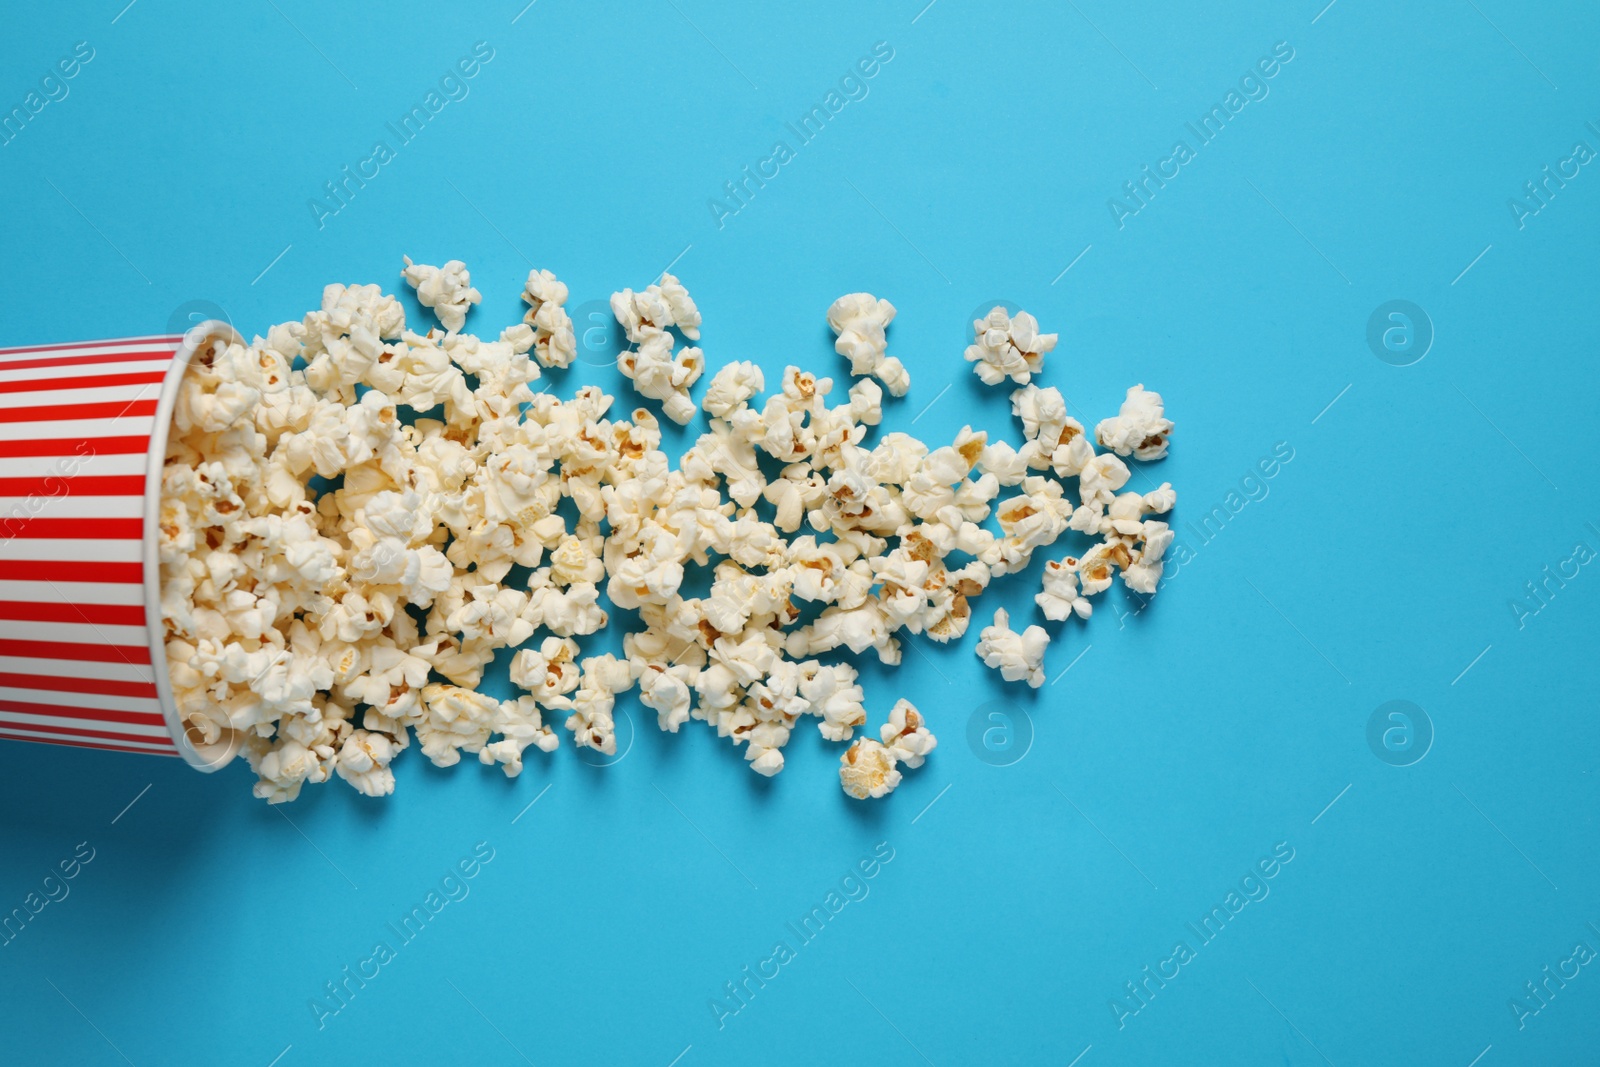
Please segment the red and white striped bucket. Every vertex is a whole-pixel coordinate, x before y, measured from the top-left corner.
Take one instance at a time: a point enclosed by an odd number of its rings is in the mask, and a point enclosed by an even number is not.
[[[234,757],[239,739],[228,736],[211,746],[185,735],[174,707],[165,661],[156,528],[167,434],[180,380],[197,348],[214,338],[239,339],[229,325],[213,319],[184,334],[0,350],[0,738],[181,757],[200,770],[215,770]]]

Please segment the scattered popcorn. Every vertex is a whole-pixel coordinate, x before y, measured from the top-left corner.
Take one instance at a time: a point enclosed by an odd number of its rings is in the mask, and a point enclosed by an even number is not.
[[[896,315],[896,310],[890,302],[865,293],[853,293],[839,298],[828,308],[827,319],[836,336],[835,350],[850,359],[850,373],[856,376],[874,375],[895,397],[904,396],[910,388],[909,374],[899,359],[886,355],[886,328]]]
[[[928,728],[917,709],[908,701],[902,699],[892,708],[889,720],[880,728],[880,736],[883,744],[900,762],[913,769],[920,767],[929,753],[937,747],[937,740]]]
[[[669,335],[658,334],[648,343],[619,357],[618,366],[624,375],[634,381],[634,388],[642,396],[663,402],[663,413],[680,425],[685,425],[695,416],[695,407],[687,392],[704,370],[704,359],[700,348],[687,346],[673,355]]]
[[[840,297],[827,314],[855,380],[847,390],[792,365],[770,393],[760,367],[738,360],[716,370],[700,402],[709,422],[675,463],[662,447],[662,423],[646,409],[612,413],[614,398],[589,385],[565,399],[532,387],[544,367],[569,367],[577,353],[565,287],[549,270],[529,272],[524,320],[488,341],[458,332],[479,296],[458,260],[437,268],[406,261],[405,276],[447,331],[411,332],[401,304],[375,286],[327,286],[319,309],[246,344],[208,341],[179,385],[164,468],[157,534],[168,675],[183,728],[206,744],[236,737],[257,777],[255,796],[278,804],[336,776],[370,797],[394,791],[393,760],[412,743],[437,766],[454,766],[466,752],[516,778],[530,749],[554,753],[563,727],[575,746],[616,754],[615,700],[632,688],[666,733],[700,720],[741,751],[754,773],[776,775],[800,720],[810,715],[827,743],[846,743],[839,781],[853,798],[885,796],[937,746],[923,714],[902,699],[872,738],[856,666],[836,660],[843,650],[899,665],[903,632],[944,644],[965,638],[975,598],[1071,531],[1094,541],[1081,554],[1048,561],[1036,603],[1047,620],[1091,617],[1091,601],[1117,577],[1141,595],[1160,588],[1176,496],[1169,483],[1143,495],[1128,490],[1125,457],[1160,459],[1171,435],[1160,397],[1138,386],[1091,438],[1068,413],[1061,391],[1031,382],[1056,340],[1025,314],[980,319],[977,370],[986,382],[1012,378],[1020,448],[965,426],[950,441],[926,443],[899,431],[868,438],[883,419],[883,394],[904,395],[909,375],[884,349],[894,306],[865,293]],[[656,286],[613,294],[610,306],[633,346],[618,361],[638,392],[683,426],[700,417],[688,391],[705,370],[703,353],[672,338],[699,339],[702,315],[681,281],[665,273]],[[1042,685],[1048,633],[1037,624],[1014,633],[1003,609],[981,633],[976,652],[1006,680]],[[585,655],[579,640],[610,625],[612,606],[638,616],[619,654]],[[497,700],[478,690],[502,648],[518,695]],[[693,574],[710,576],[700,596],[684,592]]]
[[[618,360],[619,370],[634,383],[635,390],[642,396],[663,402],[663,412],[680,425],[685,425],[695,416],[695,407],[687,392],[704,371],[704,356],[698,347],[686,346],[674,354],[672,337],[667,328],[675,326],[689,339],[698,339],[701,316],[685,288],[670,273],[664,273],[660,285],[652,285],[638,295],[626,289],[612,295],[610,302],[613,313],[636,348],[623,353]]]
[[[1033,689],[1042,686],[1046,677],[1043,668],[1044,651],[1051,640],[1048,632],[1038,625],[1029,626],[1020,634],[1009,629],[1009,614],[1003,609],[996,609],[993,624],[982,629],[976,651],[987,667],[1000,670],[1003,680],[1010,681],[1026,680]]]
[[[927,757],[937,746],[937,741],[919,712],[909,701],[902,699],[895,704],[886,723],[880,729],[881,741],[866,737],[858,739],[841,755],[839,776],[843,792],[856,799],[876,799],[891,793],[903,779],[900,765],[913,769],[921,767]]]
[[[577,688],[582,672],[577,662],[579,647],[572,638],[545,637],[539,649],[524,649],[518,652],[510,666],[510,677],[513,684],[529,691],[534,698],[550,706],[556,698],[567,695]]]
[[[1078,560],[1069,556],[1061,560],[1050,560],[1045,563],[1042,591],[1033,598],[1048,620],[1061,621],[1074,614],[1086,620],[1092,614],[1093,606],[1088,597],[1080,595],[1077,571]]]
[[[459,761],[461,750],[476,754],[487,744],[500,704],[486,695],[455,685],[434,684],[425,687],[422,693],[423,714],[413,726],[422,751],[438,767],[452,766]]]
[[[1123,570],[1122,578],[1131,590],[1152,596],[1156,591],[1164,569],[1163,555],[1175,536],[1166,523],[1152,520],[1143,524],[1141,534],[1145,540],[1143,545],[1132,554],[1132,562]]]
[[[551,271],[535,269],[530,271],[522,296],[530,306],[520,328],[526,332],[509,338],[510,330],[503,333],[501,339],[520,346],[519,352],[532,351],[536,359],[545,367],[564,368],[571,364],[576,355],[576,337],[571,319],[563,306],[568,298],[568,289]]]
[[[592,748],[609,755],[616,754],[615,730],[612,713],[616,693],[631,689],[634,681],[629,663],[607,654],[583,660],[579,687],[571,696],[551,705],[571,707],[572,713],[565,724],[578,746]]]
[[[863,704],[864,690],[856,683],[857,673],[855,668],[847,664],[828,666],[817,664],[800,686],[800,692],[809,705],[809,712],[823,720],[817,725],[822,736],[831,741],[846,741],[852,738],[855,727],[866,724],[866,714]]]
[[[388,766],[398,748],[393,740],[385,734],[356,729],[346,739],[338,754],[337,774],[365,795],[373,797],[392,794],[394,785],[393,775]]]
[[[698,340],[701,315],[684,286],[671,273],[663,273],[660,281],[639,294],[627,289],[612,295],[610,302],[614,315],[623,327],[629,341],[639,345],[648,336],[676,326],[689,340]]]
[[[1129,388],[1117,416],[1103,420],[1096,426],[1096,438],[1101,445],[1124,457],[1131,455],[1142,461],[1158,460],[1166,456],[1173,423],[1164,418],[1164,406],[1160,394],[1145,390],[1142,383]]]
[[[707,413],[718,418],[727,418],[765,388],[764,378],[759,366],[747,361],[737,361],[726,365],[714,375],[702,400],[702,406]]]
[[[839,777],[844,792],[855,799],[880,798],[893,791],[903,779],[894,753],[882,744],[869,738],[860,738],[841,755]]]
[[[418,301],[424,306],[432,309],[448,332],[457,332],[464,326],[467,313],[472,305],[480,303],[481,295],[471,284],[470,273],[460,260],[450,260],[442,267],[413,263],[409,257],[403,257],[405,265],[403,277],[416,290]]]
[[[488,744],[479,753],[480,761],[485,764],[500,763],[507,777],[517,777],[523,768],[522,755],[525,749],[531,745],[546,753],[553,752],[559,745],[559,739],[549,727],[543,724],[539,702],[533,696],[523,696],[512,700],[501,701],[493,722],[493,731],[502,735],[502,740]]]
[[[974,363],[974,371],[986,385],[996,385],[1009,378],[1018,385],[1028,385],[1032,375],[1042,370],[1043,356],[1055,348],[1059,335],[1039,333],[1037,320],[1026,312],[1019,311],[1015,317],[1010,316],[1004,307],[996,306],[985,318],[974,321],[976,342],[965,350],[965,360]]]

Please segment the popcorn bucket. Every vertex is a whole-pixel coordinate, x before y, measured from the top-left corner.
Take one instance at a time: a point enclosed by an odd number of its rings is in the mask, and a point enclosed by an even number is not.
[[[240,739],[226,735],[210,746],[184,734],[175,708],[165,664],[156,527],[167,435],[180,380],[194,353],[211,338],[240,339],[228,324],[211,319],[184,334],[0,350],[0,738],[180,757],[202,771],[216,770],[236,754]]]

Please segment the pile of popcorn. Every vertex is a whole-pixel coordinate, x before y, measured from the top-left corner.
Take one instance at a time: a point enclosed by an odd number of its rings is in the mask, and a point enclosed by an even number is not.
[[[841,650],[901,662],[901,631],[946,644],[967,633],[973,598],[1072,530],[1099,540],[1085,554],[1048,561],[1038,604],[1047,619],[1085,618],[1115,574],[1139,593],[1154,593],[1172,534],[1160,516],[1176,503],[1170,484],[1149,493],[1121,492],[1131,473],[1122,458],[1161,459],[1172,431],[1159,395],[1137,386],[1090,438],[1057,389],[1028,383],[1057,341],[1025,313],[978,319],[968,356],[984,383],[1024,382],[1010,397],[1026,441],[1019,450],[968,427],[937,448],[898,431],[864,442],[883,417],[884,390],[901,397],[911,384],[905,364],[886,353],[893,305],[866,293],[843,296],[826,313],[855,382],[836,398],[833,381],[790,366],[772,392],[755,363],[731,361],[714,373],[700,400],[710,426],[674,464],[663,450],[659,418],[646,406],[612,416],[613,397],[584,385],[565,401],[533,387],[543,368],[567,368],[577,353],[565,286],[548,270],[529,273],[524,320],[488,341],[460,332],[480,295],[459,260],[437,267],[406,261],[403,276],[446,329],[408,330],[402,305],[375,285],[327,287],[320,309],[243,344],[209,340],[182,381],[164,466],[159,541],[168,668],[179,716],[197,742],[241,736],[260,797],[277,804],[337,775],[368,796],[393,792],[392,760],[414,741],[437,766],[455,765],[464,751],[517,776],[527,747],[555,750],[557,720],[578,746],[615,753],[614,700],[632,688],[669,733],[696,718],[733,742],[758,774],[777,774],[796,724],[811,715],[824,739],[851,743],[840,758],[840,785],[857,799],[886,795],[937,746],[922,714],[902,699],[874,738],[855,734],[867,721],[863,689]],[[680,425],[697,415],[690,391],[706,366],[697,341],[702,315],[680,281],[665,273],[656,285],[612,295],[611,306],[632,347],[617,361],[637,392]],[[1008,681],[1043,682],[1048,632],[1036,625],[1016,634],[1000,610],[976,652]],[[641,628],[622,636],[622,653],[584,656],[580,640],[608,626],[607,604],[637,612]],[[478,690],[486,668],[503,648],[519,697],[499,701]],[[711,574],[708,596],[682,596],[686,575]]]

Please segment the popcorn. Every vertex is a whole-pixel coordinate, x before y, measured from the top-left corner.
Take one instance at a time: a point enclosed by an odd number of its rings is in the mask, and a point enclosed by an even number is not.
[[[896,310],[890,302],[866,293],[854,293],[839,297],[828,309],[827,320],[837,337],[835,350],[850,360],[851,374],[856,376],[873,375],[895,396],[904,396],[910,388],[909,374],[899,359],[886,355],[886,328],[896,315]]]
[[[403,275],[406,281],[415,288],[419,303],[434,310],[440,321],[450,333],[457,332],[464,326],[467,313],[471,306],[481,302],[481,293],[471,286],[470,272],[460,260],[447,261],[442,268],[423,264],[414,264],[409,257],[403,257],[405,265]]]
[[[759,367],[749,361],[736,361],[721,368],[713,377],[702,400],[702,408],[713,417],[726,418],[765,388],[764,378]]]
[[[1119,542],[1102,542],[1091,549],[1079,560],[1078,569],[1082,590],[1085,596],[1095,595],[1109,587],[1116,568],[1125,568],[1132,564],[1132,557],[1126,545]]]
[[[894,753],[884,745],[869,738],[859,738],[841,755],[839,775],[841,786],[846,794],[856,799],[880,798],[893,791],[903,779]]]
[[[1125,485],[1130,475],[1128,468],[1117,456],[1110,454],[1101,454],[1094,457],[1083,467],[1078,476],[1080,493],[1085,503],[1104,505],[1110,503],[1116,491]]]
[[[690,714],[692,686],[699,672],[697,667],[675,664],[664,666],[654,663],[644,663],[637,674],[641,704],[657,712],[658,726],[664,731],[676,733],[681,725],[689,720]]]
[[[579,647],[571,638],[545,637],[539,649],[524,649],[518,652],[510,667],[510,678],[513,684],[527,690],[535,699],[548,705],[576,689],[580,682],[581,670],[577,662]]]
[[[397,750],[397,745],[385,734],[356,729],[346,738],[337,755],[336,769],[339,776],[367,796],[374,797],[393,794],[394,780],[389,764]]]
[[[1131,563],[1123,570],[1122,578],[1131,590],[1152,596],[1156,591],[1164,569],[1163,556],[1175,536],[1166,523],[1153,520],[1145,523],[1142,533],[1146,542],[1135,554]]]
[[[912,769],[921,767],[926,758],[937,746],[937,740],[926,726],[925,721],[915,707],[909,701],[901,699],[892,708],[889,719],[880,729],[881,742],[899,762]]]
[[[556,714],[576,746],[616,753],[615,699],[633,687],[667,733],[699,720],[738,747],[756,774],[777,775],[798,722],[809,715],[826,741],[846,744],[840,785],[857,798],[884,796],[938,744],[920,711],[902,699],[870,736],[857,668],[814,658],[842,648],[900,664],[902,631],[945,644],[965,637],[975,598],[1071,530],[1095,541],[1082,554],[1047,562],[1036,602],[1049,620],[1083,617],[1119,572],[1126,587],[1148,596],[1160,587],[1176,495],[1168,483],[1146,494],[1128,491],[1125,458],[1160,459],[1171,433],[1158,395],[1134,386],[1118,415],[1087,435],[1058,390],[1031,381],[1055,342],[1024,314],[979,319],[978,374],[1020,383],[1010,398],[1024,435],[1020,448],[965,426],[947,443],[871,431],[882,422],[884,389],[903,396],[910,379],[884,349],[894,306],[865,293],[840,297],[827,314],[856,382],[836,396],[834,380],[788,366],[772,394],[754,362],[731,362],[714,373],[701,403],[710,427],[673,463],[657,417],[643,408],[612,414],[613,397],[586,385],[565,400],[531,387],[542,368],[570,366],[577,350],[564,285],[548,270],[529,272],[524,319],[489,341],[458,332],[479,296],[459,261],[438,268],[406,262],[406,276],[447,331],[409,332],[401,305],[376,286],[327,286],[319,309],[248,344],[208,341],[179,385],[169,437],[156,535],[168,675],[183,728],[206,744],[236,739],[257,776],[255,795],[277,804],[336,776],[369,797],[394,791],[393,760],[413,742],[437,766],[456,765],[464,751],[516,778],[529,751],[559,748]],[[611,307],[633,346],[618,362],[638,391],[683,425],[695,415],[689,391],[705,368],[698,347],[676,348],[671,330],[697,341],[702,315],[679,280],[666,273],[655,286],[613,294]],[[1000,610],[977,642],[977,653],[1006,680],[1041,685],[1048,634],[1037,625],[1016,634]],[[611,605],[638,615],[638,630],[622,635],[622,653],[583,657],[577,639],[611,625]],[[503,648],[515,697],[479,691]]]
[[[1060,443],[1063,434],[1072,421],[1067,414],[1065,400],[1058,389],[1028,385],[1011,393],[1013,413],[1022,420],[1025,438],[1029,445],[1035,446],[1031,451],[1025,448],[1024,455],[1029,457],[1029,466],[1035,469],[1043,469]]]
[[[998,385],[1009,377],[1017,385],[1028,385],[1032,375],[1041,372],[1043,357],[1056,346],[1058,334],[1039,334],[1037,320],[1026,312],[1019,311],[1015,317],[1010,316],[1004,307],[996,306],[983,318],[974,321],[976,342],[965,350],[965,360],[974,363],[974,371],[986,385]]]
[[[701,315],[692,299],[676,277],[664,272],[659,283],[652,285],[639,294],[627,288],[611,296],[609,304],[631,343],[641,344],[647,336],[661,333],[671,327],[677,327],[689,340],[698,340]]]
[[[910,769],[919,768],[938,743],[919,712],[909,701],[901,699],[894,705],[887,722],[880,727],[880,741],[867,737],[859,738],[841,755],[839,775],[842,790],[855,799],[879,798],[893,791],[902,781],[901,764]]]
[[[618,367],[625,376],[633,380],[635,389],[640,395],[663,402],[663,412],[680,425],[685,425],[694,417],[695,407],[687,392],[704,370],[704,357],[699,347],[687,346],[674,355],[669,334],[659,333],[653,335],[637,349],[625,352],[618,359]]]
[[[849,414],[851,421],[861,426],[875,426],[881,423],[883,390],[877,383],[869,379],[862,379],[849,389]]]
[[[993,474],[1000,485],[1009,486],[1020,484],[1027,475],[1029,465],[1027,457],[1004,442],[994,442],[985,446],[980,456],[979,465],[986,473]]]
[[[490,583],[471,587],[468,591],[470,598],[449,614],[444,628],[450,632],[459,633],[466,642],[478,641],[495,645],[518,645],[532,636],[535,626],[524,617],[529,600],[527,593]]]
[[[1030,626],[1020,634],[1010,630],[1008,613],[1003,609],[996,609],[993,624],[982,630],[976,651],[987,667],[1000,670],[1003,679],[1008,681],[1026,680],[1031,687],[1038,688],[1044,684],[1043,655],[1050,641],[1049,633],[1037,625]]]
[[[1101,445],[1124,457],[1131,455],[1143,462],[1162,459],[1167,453],[1173,423],[1164,418],[1164,406],[1160,394],[1144,390],[1142,383],[1128,389],[1117,416],[1103,420],[1096,426],[1096,439]]]
[[[493,732],[501,734],[502,739],[487,745],[479,752],[480,763],[489,764],[499,763],[507,777],[516,778],[523,770],[522,753],[531,745],[546,753],[553,752],[559,745],[559,738],[543,723],[539,701],[529,695],[512,700],[501,701],[492,723]]]
[[[576,355],[576,337],[571,319],[563,307],[568,297],[568,288],[549,270],[532,269],[529,274],[522,296],[531,307],[522,321],[530,332],[509,338],[503,333],[501,340],[520,345],[525,336],[528,342],[520,349],[524,352],[532,350],[537,360],[545,367],[568,368]]]
[[[1170,511],[1176,504],[1176,494],[1170,483],[1163,483],[1158,489],[1144,495],[1142,501],[1144,510],[1148,513],[1164,513]]]
[[[1005,536],[995,547],[994,558],[986,560],[994,574],[1006,574],[1025,568],[1034,550],[1054,543],[1066,530],[1073,511],[1060,483],[1036,475],[1024,479],[1021,493],[1002,502],[996,510],[996,517]]]
[[[637,295],[627,288],[612,295],[610,302],[613,313],[636,348],[620,355],[617,365],[641,396],[662,401],[665,415],[684,426],[694,417],[695,407],[687,392],[704,370],[704,357],[699,347],[687,346],[674,354],[672,336],[666,331],[675,325],[689,340],[698,339],[701,316],[685,288],[670,273],[663,273],[660,285],[653,285]]]
[[[779,660],[773,663],[767,678],[750,686],[745,705],[753,722],[747,731],[735,731],[735,740],[746,740],[746,759],[750,761],[752,770],[769,777],[781,771],[784,762],[780,749],[788,742],[796,720],[809,709],[809,703],[800,692],[806,666]]]
[[[610,654],[583,660],[579,686],[570,699],[564,698],[562,702],[573,710],[565,725],[573,734],[576,746],[596,749],[608,755],[615,755],[616,747],[613,714],[615,695],[632,687],[634,681],[629,663]]]
[[[447,767],[459,762],[461,750],[476,753],[486,745],[500,707],[499,702],[487,696],[456,685],[433,684],[422,690],[423,715],[414,727],[422,751],[437,767]]]
[[[1077,571],[1078,559],[1068,556],[1061,560],[1050,560],[1045,563],[1042,591],[1033,598],[1043,612],[1046,618],[1052,621],[1062,621],[1074,614],[1086,620],[1092,613],[1093,607],[1087,596],[1080,595]]]
[[[553,581],[550,567],[538,571],[530,578],[527,604],[521,615],[521,620],[534,630],[541,626],[562,637],[591,634],[606,626],[609,616],[599,605],[599,590],[593,582],[574,582],[564,589],[557,588]]]
[[[843,741],[851,739],[855,727],[866,724],[866,713],[863,705],[864,691],[858,683],[856,669],[846,663],[830,666],[814,664],[800,685],[800,693],[809,705],[809,712],[822,720],[817,726],[823,737],[831,741]]]
[[[258,749],[247,748],[246,753],[254,770],[260,775],[260,780],[254,789],[254,795],[271,803],[280,803],[296,799],[304,781],[323,782],[329,778],[328,766],[332,756],[331,746],[320,746],[316,751],[291,738],[286,738],[281,744],[259,755]]]

